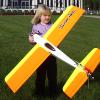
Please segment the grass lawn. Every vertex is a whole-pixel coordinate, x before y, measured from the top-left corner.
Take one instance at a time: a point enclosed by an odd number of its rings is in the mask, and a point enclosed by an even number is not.
[[[14,67],[25,55],[32,47],[33,46],[28,43],[28,33],[31,32],[31,25],[30,23],[32,16],[0,16],[0,100],[40,100],[39,97],[35,96],[31,96],[34,91],[35,85],[34,87],[35,78],[35,74],[21,87],[19,91],[15,94],[9,89],[4,81],[5,76],[11,71]],[[100,19],[96,19],[92,18],[82,17],[75,26],[70,32],[69,34],[60,45],[60,49],[73,59],[79,62],[95,47],[100,48]],[[100,65],[97,70],[94,73],[95,79],[92,81],[90,81],[89,88],[88,87],[88,83],[85,83],[85,84],[78,92],[74,97],[73,100],[100,100]],[[58,81],[60,92],[59,90],[59,95],[54,99],[52,100],[68,100],[68,99],[63,93],[62,88],[65,83],[72,72],[73,72],[74,68],[71,67],[63,62],[59,60],[57,60],[58,64]],[[42,100],[51,100],[48,95],[44,97],[43,96]],[[57,16],[53,16],[53,22],[59,17]]]

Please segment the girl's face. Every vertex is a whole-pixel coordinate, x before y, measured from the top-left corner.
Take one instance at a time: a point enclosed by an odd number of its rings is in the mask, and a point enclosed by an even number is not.
[[[50,22],[51,20],[51,15],[49,13],[46,13],[42,14],[40,18],[41,22],[41,23],[46,24]]]

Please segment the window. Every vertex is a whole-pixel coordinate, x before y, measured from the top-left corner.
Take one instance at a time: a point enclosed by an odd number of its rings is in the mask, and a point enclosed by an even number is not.
[[[42,4],[43,2],[43,0],[38,0],[38,4]]]
[[[13,8],[18,8],[18,0],[14,0],[13,3]]]
[[[29,9],[30,7],[30,2],[28,0],[26,1],[21,1],[21,8],[24,9]]]

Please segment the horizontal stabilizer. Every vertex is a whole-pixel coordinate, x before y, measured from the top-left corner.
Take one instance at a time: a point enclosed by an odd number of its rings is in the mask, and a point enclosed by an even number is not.
[[[67,81],[63,87],[63,90],[66,95],[71,98],[75,95],[75,94],[87,80],[88,78],[86,71],[87,70],[82,70],[79,68],[80,66],[79,64],[79,66],[78,65],[72,74]],[[96,48],[95,48],[82,60],[81,65],[84,66],[86,67],[83,69],[89,69],[89,70],[92,74],[98,65],[99,65],[100,61],[100,49]]]

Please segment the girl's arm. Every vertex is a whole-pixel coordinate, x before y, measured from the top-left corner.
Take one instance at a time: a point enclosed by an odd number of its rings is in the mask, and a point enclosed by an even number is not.
[[[32,27],[32,31],[33,32],[29,33],[29,37],[28,40],[29,38],[29,43],[33,45],[37,43],[34,41],[34,39],[33,35],[36,34],[36,29],[37,29],[36,25],[33,25]]]

